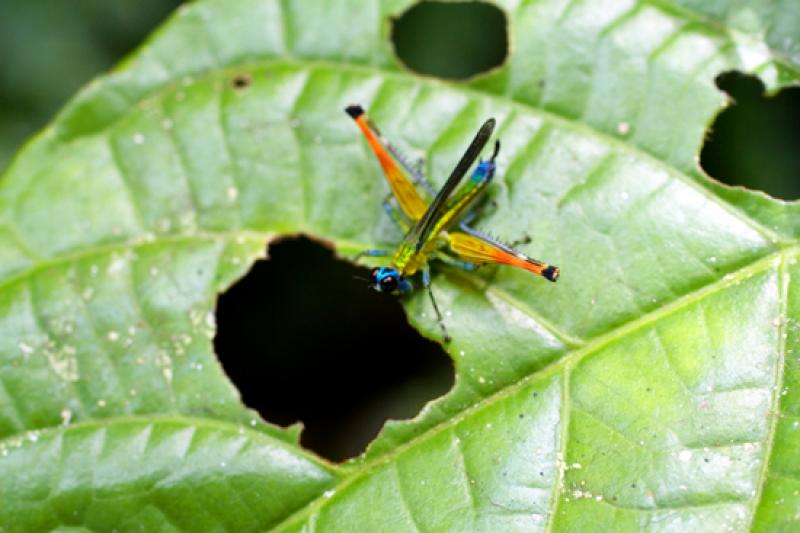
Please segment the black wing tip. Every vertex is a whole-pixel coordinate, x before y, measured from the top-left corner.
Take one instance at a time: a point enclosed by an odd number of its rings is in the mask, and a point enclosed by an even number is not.
[[[494,118],[490,118],[485,121],[480,130],[478,135],[482,135],[491,136],[495,128],[496,124],[496,120]]]
[[[558,279],[560,274],[560,270],[554,266],[550,265],[542,271],[542,276],[552,282],[556,282]]]
[[[346,107],[345,112],[354,119],[356,119],[365,113],[364,108],[357,104],[353,104]]]

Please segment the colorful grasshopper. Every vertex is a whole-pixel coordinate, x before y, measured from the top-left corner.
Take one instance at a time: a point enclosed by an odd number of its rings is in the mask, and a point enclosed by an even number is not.
[[[384,208],[392,219],[407,233],[394,254],[383,250],[367,250],[357,255],[356,260],[364,256],[391,256],[391,265],[372,269],[369,286],[380,292],[407,293],[413,288],[408,278],[421,271],[423,285],[427,290],[446,342],[450,339],[432,291],[428,261],[433,258],[466,270],[474,270],[482,264],[495,263],[510,265],[530,271],[554,282],[559,278],[559,268],[531,258],[468,226],[467,221],[471,218],[469,209],[487,188],[495,173],[495,162],[500,146],[497,140],[490,160],[479,162],[469,179],[456,194],[452,194],[488,141],[495,126],[495,119],[488,119],[480,129],[442,188],[436,194],[420,172],[413,168],[399,152],[383,138],[374,123],[370,120],[361,106],[351,105],[345,110],[356,122],[379,161],[392,191],[383,201]],[[391,203],[392,194],[400,210]],[[457,223],[460,231],[449,231]]]

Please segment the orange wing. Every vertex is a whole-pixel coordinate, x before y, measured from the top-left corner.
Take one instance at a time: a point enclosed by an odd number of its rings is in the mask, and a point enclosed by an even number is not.
[[[459,232],[451,232],[447,236],[451,250],[467,261],[475,264],[492,263],[505,264],[526,270],[555,282],[558,278],[560,272],[557,267],[538,261],[489,238],[475,234],[470,234]]]
[[[384,144],[379,131],[366,114],[362,107],[357,105],[352,105],[346,108],[346,112],[352,117],[363,133],[381,165],[394,195],[401,209],[412,222],[416,222],[420,220],[427,209],[428,205],[414,185],[413,181],[405,171],[400,168]]]

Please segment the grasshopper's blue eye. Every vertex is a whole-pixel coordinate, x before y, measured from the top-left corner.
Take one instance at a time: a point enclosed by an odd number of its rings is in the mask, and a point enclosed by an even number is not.
[[[372,270],[370,276],[370,286],[380,292],[392,293],[396,291],[404,281],[397,271],[388,267],[380,267]]]
[[[397,289],[398,285],[398,278],[392,275],[387,275],[380,280],[380,285],[381,291],[389,293],[393,292]]]

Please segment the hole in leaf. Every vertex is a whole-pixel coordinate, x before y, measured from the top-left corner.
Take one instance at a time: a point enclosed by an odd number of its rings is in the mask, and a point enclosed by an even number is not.
[[[505,61],[508,51],[507,21],[503,12],[495,6],[481,2],[445,2],[423,1],[413,6],[392,22],[392,40],[398,57],[409,69],[417,73],[451,79],[466,79],[499,66]]]
[[[219,298],[217,309],[217,335],[214,342],[216,351],[227,374],[240,391],[245,404],[257,410],[268,421],[285,426],[300,420],[306,425],[300,440],[304,446],[332,460],[338,461],[358,455],[376,435],[387,418],[413,418],[426,402],[442,395],[451,388],[455,377],[452,362],[439,345],[423,338],[408,323],[397,298],[370,290],[365,285],[369,270],[335,258],[332,251],[305,237],[272,242],[269,260],[257,261],[249,273]]]
[[[764,84],[756,77],[733,71],[721,74],[716,80],[717,86],[731,96],[733,104],[721,112],[714,121],[701,152],[701,165],[708,174],[725,183],[763,191],[775,197],[790,200],[800,198],[800,182],[797,178],[797,170],[800,164],[800,87],[787,88],[772,96],[764,95]]]
[[[232,87],[237,90],[241,90],[249,87],[252,83],[252,78],[249,74],[245,73],[240,73],[235,76],[231,81]]]

